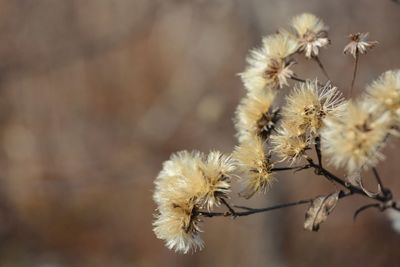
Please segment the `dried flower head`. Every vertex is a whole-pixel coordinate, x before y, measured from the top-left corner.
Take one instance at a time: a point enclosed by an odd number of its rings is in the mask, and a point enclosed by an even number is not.
[[[276,92],[270,91],[259,91],[248,93],[246,97],[243,98],[236,111],[235,126],[237,130],[237,136],[240,143],[244,139],[248,138],[248,136],[259,136],[265,139],[270,135],[278,119],[278,114],[276,110],[273,110],[272,105],[276,95]]]
[[[371,100],[376,102],[377,104],[381,106],[383,110],[387,110],[391,112],[393,120],[394,120],[393,124],[395,125],[400,122],[400,70],[392,70],[384,73],[376,80],[372,84],[368,86],[366,90],[368,95],[372,98]]]
[[[346,54],[351,54],[355,59],[358,53],[364,54],[368,52],[366,51],[369,50],[375,47],[378,43],[377,41],[367,41],[369,33],[354,33],[356,34],[351,34],[349,35],[350,43],[346,45],[343,51]]]
[[[287,124],[291,124],[293,128],[297,129],[296,135],[300,135],[304,134],[314,137],[322,126],[323,119],[327,116],[337,116],[343,108],[343,104],[344,102],[341,93],[333,86],[328,82],[325,86],[319,86],[317,80],[312,81],[308,81],[305,83],[301,83],[297,84],[291,94],[286,97],[286,104],[283,109],[282,115]]]
[[[296,126],[286,122],[287,121],[283,121],[281,126],[277,129],[277,133],[271,136],[272,151],[277,154],[278,157],[281,158],[281,161],[289,160],[292,164],[302,156],[303,156],[305,152],[309,147],[310,140],[306,136],[305,134],[298,134],[298,130]]]
[[[235,162],[231,156],[225,155],[218,151],[211,151],[208,155],[201,169],[206,180],[207,188],[205,192],[204,200],[206,205],[209,210],[215,205],[220,205],[220,198],[226,198],[228,193],[230,192],[230,183],[231,177],[236,168]]]
[[[329,117],[324,120],[325,126],[321,131],[322,141],[322,149],[324,153],[330,157],[330,161],[337,167],[345,167],[350,174],[360,169],[375,165],[377,161],[384,158],[380,151],[384,145],[386,137],[388,133],[390,124],[390,112],[378,112],[377,106],[366,98],[362,101],[355,102],[350,102],[341,117]]]
[[[273,35],[265,37],[263,40],[263,44],[262,48],[252,50],[247,59],[248,66],[244,72],[240,74],[245,87],[249,91],[253,91],[262,90],[266,88],[281,88],[285,85],[288,85],[288,79],[293,76],[293,72],[290,68],[295,62],[288,57],[297,51],[297,42],[292,39],[288,34],[282,33],[278,33]]]
[[[252,197],[256,192],[261,191],[265,192],[268,187],[273,180],[273,177],[271,172],[272,164],[270,163],[268,154],[266,152],[266,144],[262,139],[258,137],[248,138],[247,140],[243,140],[235,149],[233,156],[238,162],[238,169],[242,176],[246,185],[245,189],[241,193],[242,197],[248,198]]]
[[[300,15],[293,18],[291,25],[295,31],[298,39],[299,45],[299,52],[304,52],[307,58],[317,57],[319,52],[319,48],[327,46],[330,43],[327,32],[328,29],[321,19],[312,14],[305,13]]]
[[[280,30],[279,32],[275,34],[269,35],[263,38],[262,42],[263,44],[263,48],[265,49],[268,56],[274,58],[279,58],[283,59],[287,58],[297,52],[299,44],[294,36],[284,30]]]
[[[170,159],[163,164],[163,168],[156,179],[155,184],[156,188],[153,196],[155,201],[158,205],[158,213],[153,224],[155,233],[158,238],[165,240],[168,248],[178,251],[186,253],[191,249],[200,249],[203,243],[199,235],[198,221],[196,218],[196,210],[202,201],[202,197],[207,188],[206,181],[199,167],[202,165],[202,154],[198,152],[191,152],[183,151],[172,155]]]
[[[200,250],[203,248],[204,244],[199,235],[200,229],[198,223],[199,223],[199,219],[197,215],[195,206],[191,206],[187,202],[185,206],[173,206],[156,215],[156,219],[153,224],[154,232],[158,238],[166,241],[166,245],[169,249],[173,249],[177,252],[182,252],[186,254],[191,249],[195,251],[198,249]]]
[[[169,248],[186,253],[191,249],[200,249],[202,246],[202,242],[199,236],[198,216],[197,211],[202,208],[212,208],[214,205],[219,204],[220,198],[225,197],[230,188],[229,180],[231,175],[235,168],[234,162],[231,157],[222,154],[216,151],[210,153],[206,159],[201,152],[192,152],[182,151],[172,155],[170,159],[163,164],[163,168],[159,174],[155,181],[155,186],[154,199],[158,206],[158,212],[154,224],[154,231],[158,238],[166,240],[166,243]]]

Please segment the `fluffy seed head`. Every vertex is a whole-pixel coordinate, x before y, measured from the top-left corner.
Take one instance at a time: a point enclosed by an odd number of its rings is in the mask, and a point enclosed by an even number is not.
[[[329,157],[331,162],[337,167],[345,167],[349,173],[375,165],[377,161],[384,158],[380,151],[384,145],[385,139],[389,130],[390,122],[390,112],[378,112],[377,106],[366,99],[362,101],[355,102],[350,102],[341,117],[334,117],[326,118],[324,122],[326,126],[321,130],[322,142],[322,151]]]
[[[235,149],[233,156],[238,162],[238,169],[246,185],[245,189],[241,193],[242,197],[248,198],[252,197],[256,192],[260,191],[265,192],[268,187],[273,180],[271,171],[272,165],[269,161],[269,157],[266,151],[265,144],[262,139],[258,137],[248,138],[247,140],[243,140]]]
[[[195,207],[190,205],[182,206],[178,206],[172,205],[171,207],[156,215],[156,220],[153,222],[154,232],[158,238],[166,241],[166,245],[169,249],[173,249],[177,252],[183,252],[185,254],[191,250],[200,250],[205,246],[199,234],[201,231],[198,224],[200,219],[196,216]]]
[[[267,89],[280,88],[288,84],[288,79],[293,76],[293,72],[290,68],[294,63],[294,61],[287,58],[298,50],[298,44],[288,34],[282,33],[278,33],[264,38],[262,47],[251,51],[247,59],[248,65],[244,72],[240,74],[240,75],[245,86],[248,91],[254,91]]]
[[[263,41],[263,47],[269,57],[285,59],[286,58],[297,52],[299,45],[295,37],[285,31],[281,30],[279,33],[270,35],[263,38],[262,43]]]
[[[281,126],[277,129],[277,133],[271,136],[272,151],[276,153],[279,158],[281,158],[281,161],[289,160],[292,164],[302,156],[303,156],[306,150],[309,146],[310,141],[307,139],[305,134],[299,135],[297,127],[292,127],[294,126],[283,121]]]
[[[300,135],[305,134],[308,136],[314,137],[322,126],[324,118],[328,116],[338,116],[344,108],[344,102],[339,91],[328,83],[324,86],[319,86],[317,80],[313,81],[308,81],[305,83],[300,83],[296,85],[294,89],[286,99],[286,103],[283,109],[282,115],[287,124],[291,124],[293,128],[297,128],[295,135]]]
[[[395,125],[400,123],[400,70],[392,70],[384,73],[376,80],[372,84],[368,86],[366,90],[372,101],[376,102],[384,110],[390,111],[391,114],[394,121],[393,124]]]
[[[208,209],[211,209],[215,205],[220,205],[220,199],[226,197],[230,190],[230,179],[232,175],[236,168],[235,162],[231,156],[225,155],[218,151],[211,151],[205,160],[203,167],[201,169],[206,180],[207,188],[205,191],[204,201]]]
[[[202,159],[203,155],[199,152],[194,152],[190,153],[187,151],[182,151],[172,155],[171,156],[170,160],[164,162],[163,167],[155,181],[155,191],[153,197],[158,206],[161,211],[165,205],[169,206],[174,202],[184,203],[189,199],[195,198],[198,199],[202,196],[204,191],[206,191],[206,181],[200,168],[203,164]]]
[[[293,18],[291,25],[295,31],[298,39],[299,45],[299,52],[304,52],[306,57],[309,58],[318,56],[319,48],[327,46],[330,42],[327,36],[327,28],[321,19],[312,14],[305,13],[300,15]]]
[[[264,138],[268,137],[273,129],[278,118],[277,112],[272,109],[272,105],[276,95],[275,91],[259,91],[257,92],[248,93],[246,97],[242,99],[236,111],[235,126],[237,130],[237,135],[239,142],[245,139],[249,136],[260,136]]]
[[[235,168],[234,161],[230,156],[226,156],[217,151],[212,151],[206,158],[201,152],[193,152],[181,151],[171,156],[170,160],[164,162],[163,167],[155,181],[155,191],[153,196],[156,203],[158,205],[156,219],[153,224],[155,233],[158,238],[165,240],[168,248],[185,253],[192,249],[196,250],[202,248],[203,243],[199,235],[200,230],[198,224],[198,219],[197,210],[201,208],[206,208],[211,209],[214,205],[218,205],[221,197],[225,197],[230,190],[230,177]]]

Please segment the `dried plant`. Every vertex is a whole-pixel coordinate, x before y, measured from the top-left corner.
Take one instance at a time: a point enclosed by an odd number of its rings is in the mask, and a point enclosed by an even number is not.
[[[376,168],[377,163],[385,158],[381,150],[393,138],[399,137],[400,115],[400,70],[387,71],[375,81],[371,83],[361,95],[355,99],[346,100],[330,78],[319,57],[320,49],[329,45],[328,28],[321,19],[311,14],[302,14],[292,19],[290,31],[282,29],[277,33],[264,37],[260,48],[252,50],[247,58],[248,66],[240,75],[247,93],[238,106],[235,119],[238,143],[231,155],[225,155],[215,150],[206,155],[199,152],[182,151],[172,155],[165,163],[155,182],[154,200],[158,206],[155,217],[154,230],[157,237],[164,240],[169,248],[184,253],[204,247],[199,234],[202,218],[219,216],[238,217],[299,205],[309,204],[303,228],[312,231],[317,231],[341,199],[359,194],[372,201],[355,211],[354,216],[370,208],[376,208],[382,211],[389,209],[393,212],[400,212],[400,203],[395,202],[390,189],[384,186]],[[233,177],[239,177],[245,188],[238,195],[249,199],[258,192],[266,192],[275,178],[275,172],[291,170],[295,172],[313,168],[315,174],[330,181],[334,186],[333,192],[327,195],[259,209],[240,206],[231,206],[228,202]],[[354,74],[349,91],[353,87],[356,76],[359,54],[365,54],[378,44],[374,41],[367,41],[367,33],[350,34],[351,41],[344,49],[344,53],[352,55],[355,60]],[[295,56],[303,56],[316,62],[328,80],[324,83],[315,78],[306,80],[297,76],[294,69]],[[371,169],[378,185],[378,192],[369,192],[363,185],[363,174]],[[337,168],[343,168],[348,174],[343,178],[334,174],[323,165],[322,156],[327,158],[327,162]],[[288,94],[282,107],[278,107],[275,101],[284,87],[293,88]],[[213,211],[224,206],[225,211]],[[315,150],[316,159],[312,159]]]

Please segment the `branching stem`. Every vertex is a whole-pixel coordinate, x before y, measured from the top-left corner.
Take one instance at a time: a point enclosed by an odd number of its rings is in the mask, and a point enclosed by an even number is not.
[[[345,191],[339,191],[339,199],[354,195],[360,195],[379,202],[377,203],[368,204],[360,208],[355,212],[354,217],[355,218],[363,211],[370,208],[379,208],[379,210],[383,211],[390,208],[400,211],[400,206],[392,200],[392,195],[389,189],[385,189],[383,196],[381,195],[369,195],[360,188],[349,183],[333,174],[324,168],[320,163],[318,164],[314,163],[311,158],[307,158],[308,164],[304,166],[296,167],[285,167],[272,169],[275,171],[280,170],[304,169],[313,168],[316,174],[323,176],[333,183],[338,184],[345,188]],[[301,205],[312,203],[315,198],[301,200],[277,205],[264,208],[254,208],[242,206],[233,206],[237,209],[240,209],[244,211],[236,211],[223,197],[221,201],[229,210],[225,212],[196,211],[198,215],[206,217],[239,217],[286,208]],[[375,168],[372,169],[379,184],[383,189],[382,182]]]

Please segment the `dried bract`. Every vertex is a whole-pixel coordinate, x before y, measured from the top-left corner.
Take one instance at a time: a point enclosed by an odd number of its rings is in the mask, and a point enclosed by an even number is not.
[[[349,54],[356,58],[357,54],[358,53],[362,54],[366,54],[368,50],[370,50],[375,47],[378,43],[377,41],[367,41],[369,33],[354,33],[356,34],[351,34],[349,35],[350,43],[346,45],[343,51],[345,54]]]

